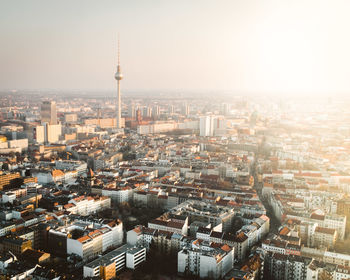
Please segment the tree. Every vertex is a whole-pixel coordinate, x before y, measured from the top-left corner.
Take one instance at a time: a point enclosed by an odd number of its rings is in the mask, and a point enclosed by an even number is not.
[[[2,169],[5,170],[9,170],[9,164],[5,162],[4,164],[3,162]]]

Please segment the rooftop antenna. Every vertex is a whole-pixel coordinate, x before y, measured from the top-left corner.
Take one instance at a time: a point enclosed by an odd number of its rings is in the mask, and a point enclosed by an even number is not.
[[[118,66],[120,66],[120,37],[118,32],[117,38],[118,36],[117,40],[118,38]]]

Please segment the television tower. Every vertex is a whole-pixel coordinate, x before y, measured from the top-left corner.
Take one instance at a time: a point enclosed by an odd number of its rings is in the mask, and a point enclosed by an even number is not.
[[[117,71],[115,74],[115,78],[117,81],[117,99],[118,97],[117,104],[117,118],[116,116],[117,123],[117,127],[118,129],[122,128],[121,121],[121,97],[120,86],[120,82],[123,78],[123,74],[121,73],[120,64],[120,49],[119,38],[119,34],[118,36],[118,60]]]

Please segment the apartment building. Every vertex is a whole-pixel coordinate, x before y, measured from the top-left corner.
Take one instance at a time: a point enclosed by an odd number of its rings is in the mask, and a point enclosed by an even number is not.
[[[146,260],[146,249],[142,247],[137,247],[131,246],[126,244],[85,265],[84,264],[83,273],[84,277],[99,277],[99,279],[107,280],[115,278],[118,272],[125,268],[136,269],[140,264]]]
[[[73,214],[79,214],[77,215],[87,216],[98,212],[111,207],[111,200],[109,197],[103,196],[98,196],[94,197],[88,196],[79,196],[68,201],[68,204],[67,204],[63,206],[65,210]]]
[[[220,279],[224,277],[233,267],[234,261],[234,251],[229,245],[224,245],[220,247],[216,247],[205,241],[196,240],[190,245],[181,250],[178,254],[178,273],[181,275],[191,275],[196,276],[201,278]]]
[[[337,234],[335,229],[319,227],[316,227],[314,232],[312,236],[312,246],[317,247],[323,247],[328,249],[332,249],[333,248],[336,241]]]

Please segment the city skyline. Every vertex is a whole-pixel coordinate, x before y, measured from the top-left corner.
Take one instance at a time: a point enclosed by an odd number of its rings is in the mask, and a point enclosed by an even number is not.
[[[349,23],[346,12],[350,4],[345,1],[332,2],[328,1],[296,1],[292,3],[285,1],[248,2],[244,1],[181,1],[176,3],[155,1],[146,4],[133,2],[107,1],[102,5],[89,1],[71,3],[67,1],[47,3],[40,1],[22,2],[21,6],[9,1],[1,1],[1,23],[0,34],[4,40],[0,50],[0,58],[3,62],[0,67],[0,90],[46,89],[69,90],[116,90],[115,82],[111,75],[115,70],[116,33],[120,32],[123,39],[123,68],[128,77],[123,83],[125,91],[172,90],[176,91],[225,90],[235,93],[266,93],[302,95],[306,93],[325,94],[347,94],[350,89],[348,82],[350,56],[347,51],[350,41],[344,34]]]
[[[349,1],[311,0],[218,0],[82,1],[0,0],[0,187],[0,279],[56,280],[60,279],[141,280],[184,279],[239,280],[350,280],[350,83],[350,40],[347,35]]]

